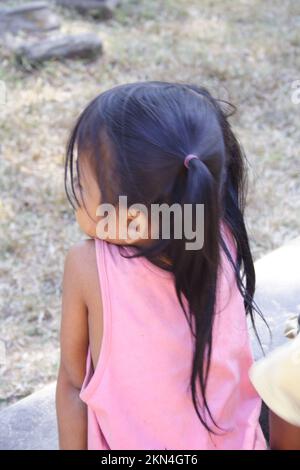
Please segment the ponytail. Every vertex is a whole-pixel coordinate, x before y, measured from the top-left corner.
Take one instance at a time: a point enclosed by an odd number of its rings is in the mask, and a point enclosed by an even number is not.
[[[192,204],[194,210],[197,204],[204,204],[203,234],[204,242],[202,249],[186,250],[187,239],[173,240],[169,247],[168,254],[172,260],[176,291],[179,301],[191,328],[195,346],[190,383],[193,403],[198,417],[207,430],[211,431],[211,427],[207,423],[204,416],[205,410],[213,423],[217,426],[210,411],[206,396],[206,385],[209,372],[212,344],[212,334],[214,318],[214,310],[216,295],[217,275],[220,258],[219,250],[220,218],[221,213],[218,192],[218,185],[208,166],[200,159],[191,159],[188,165],[185,188],[181,204]],[[197,398],[196,385],[198,379],[204,404],[200,404]],[[189,306],[188,313],[184,310],[183,293],[187,300]],[[193,230],[197,229],[194,211],[193,216]]]

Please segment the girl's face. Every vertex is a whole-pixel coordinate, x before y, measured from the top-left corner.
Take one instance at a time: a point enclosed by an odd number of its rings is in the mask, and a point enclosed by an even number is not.
[[[100,202],[100,193],[97,182],[89,165],[85,158],[80,158],[79,162],[80,184],[77,178],[74,182],[74,187],[76,195],[80,203],[80,207],[77,207],[75,215],[76,215],[76,219],[82,231],[87,235],[93,238],[96,237],[96,227],[97,223],[96,210]]]
[[[101,193],[95,176],[92,167],[87,158],[84,157],[79,159],[78,165],[79,163],[80,185],[78,180],[74,180],[74,187],[76,195],[80,203],[80,207],[77,207],[76,212],[76,219],[82,231],[90,237],[104,239],[109,242],[122,245],[139,244],[145,244],[151,242],[150,238],[133,239],[128,235],[127,239],[119,238],[119,212],[121,209],[116,208],[116,216],[114,219],[110,219],[110,230],[109,235],[107,232],[99,230],[100,223],[105,217],[97,215],[97,210],[101,202]],[[123,215],[122,220],[126,220],[128,234],[130,233],[129,226],[136,216],[137,215],[127,210]]]

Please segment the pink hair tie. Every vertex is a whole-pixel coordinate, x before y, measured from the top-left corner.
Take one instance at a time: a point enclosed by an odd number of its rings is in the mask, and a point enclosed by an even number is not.
[[[184,166],[185,164],[186,168],[189,168],[189,161],[193,159],[199,159],[199,157],[193,154],[190,154],[186,156],[184,162]]]

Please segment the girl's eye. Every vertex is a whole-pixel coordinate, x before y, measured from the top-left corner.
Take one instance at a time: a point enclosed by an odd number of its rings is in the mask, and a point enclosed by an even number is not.
[[[78,177],[75,177],[74,180],[74,187],[78,188],[82,190],[83,189],[79,182]]]

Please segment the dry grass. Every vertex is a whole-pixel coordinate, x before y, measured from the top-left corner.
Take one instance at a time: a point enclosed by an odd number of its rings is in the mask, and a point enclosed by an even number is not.
[[[74,14],[64,13],[63,28],[64,32],[96,31],[103,40],[106,54],[95,63],[72,62],[58,63],[52,62],[33,72],[19,70],[4,49],[0,49],[1,58],[0,79],[7,84],[7,104],[0,109],[1,126],[0,131],[1,153],[0,179],[1,255],[0,306],[1,338],[6,343],[7,363],[1,374],[0,399],[2,404],[10,403],[30,393],[55,378],[58,360],[58,332],[60,313],[60,297],[63,260],[69,246],[81,237],[64,196],[62,167],[64,148],[69,128],[80,111],[95,94],[116,84],[147,79],[188,81],[206,85],[216,95],[227,98],[238,106],[239,111],[232,121],[247,154],[250,166],[250,176],[247,221],[254,257],[260,256],[300,233],[299,115],[300,107],[291,102],[291,82],[299,78],[299,39],[300,5],[298,0],[241,0],[234,2],[227,0],[169,0],[165,1],[125,0],[116,17],[105,24],[83,19]]]

